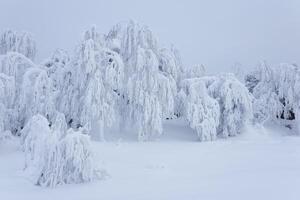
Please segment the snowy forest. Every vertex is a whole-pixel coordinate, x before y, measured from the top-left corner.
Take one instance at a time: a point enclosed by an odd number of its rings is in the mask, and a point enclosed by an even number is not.
[[[80,41],[74,45],[74,49],[71,53],[59,48],[41,62],[36,61],[37,47],[36,42],[31,33],[12,30],[3,30],[0,39],[0,147],[11,141],[17,141],[18,149],[22,152],[21,173],[27,183],[41,187],[59,188],[66,184],[74,184],[99,182],[106,182],[106,179],[118,179],[109,168],[96,161],[98,157],[109,153],[108,151],[96,152],[94,146],[107,145],[107,140],[114,131],[125,137],[133,137],[136,143],[147,146],[159,142],[161,137],[170,134],[166,129],[170,123],[176,124],[179,120],[186,129],[191,131],[197,139],[197,146],[212,144],[213,149],[216,141],[225,142],[230,139],[242,138],[249,128],[262,130],[266,124],[283,128],[296,137],[300,134],[300,68],[295,64],[283,63],[276,65],[269,65],[265,60],[249,71],[226,73],[209,73],[205,65],[184,66],[180,50],[173,45],[166,47],[161,44],[153,31],[145,25],[132,21],[115,24],[108,33],[100,33],[94,25],[84,32]],[[115,140],[117,144],[123,142]]]

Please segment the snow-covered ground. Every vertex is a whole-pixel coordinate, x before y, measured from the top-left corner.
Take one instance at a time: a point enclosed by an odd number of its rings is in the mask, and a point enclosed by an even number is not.
[[[7,200],[30,200],[57,200],[61,199],[84,200],[98,199],[147,200],[157,199],[162,200],[166,199],[173,200],[228,199],[233,200],[274,199],[296,200],[300,199],[300,137],[290,135],[287,129],[268,126],[264,129],[250,128],[242,135],[234,138],[201,143],[196,140],[196,134],[181,122],[173,121],[165,125],[166,134],[155,142],[139,143],[123,135],[115,135],[106,142],[93,142],[97,161],[101,167],[106,169],[109,176],[104,180],[84,184],[60,186],[54,189],[44,188],[33,185],[23,172],[24,162],[24,155],[13,142],[0,145],[0,199]]]

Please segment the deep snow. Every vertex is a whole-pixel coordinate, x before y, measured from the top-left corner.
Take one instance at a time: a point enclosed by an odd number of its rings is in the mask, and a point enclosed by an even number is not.
[[[128,137],[128,134],[114,134],[107,138],[107,142],[94,142],[96,160],[101,167],[106,169],[109,176],[104,180],[84,184],[60,186],[54,189],[44,188],[33,185],[23,172],[24,162],[24,155],[18,148],[16,139],[0,146],[0,199],[7,200],[34,200],[47,199],[51,200],[68,199],[76,200],[121,199],[137,200],[168,199],[173,200],[178,199],[183,200],[206,199],[228,199],[233,200],[274,199],[296,200],[300,199],[300,137],[294,136],[286,129],[275,126],[266,126],[266,128],[248,128],[242,135],[226,140],[219,140],[212,142],[198,143],[196,133],[179,121],[174,120],[165,125],[165,134],[157,141],[142,143],[136,142],[133,137]]]

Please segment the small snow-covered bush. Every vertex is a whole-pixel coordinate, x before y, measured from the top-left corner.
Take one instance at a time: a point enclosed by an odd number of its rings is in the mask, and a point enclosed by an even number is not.
[[[21,134],[21,142],[23,149],[25,153],[25,167],[31,166],[35,168],[40,168],[41,162],[40,162],[44,157],[45,153],[47,152],[47,148],[45,144],[50,141],[48,139],[50,135],[51,137],[51,131],[49,125],[49,123],[47,119],[41,115],[35,115],[27,122],[26,126],[22,129]]]
[[[97,169],[93,160],[93,155],[89,136],[80,129],[77,131],[70,129],[65,133],[58,132],[66,129],[66,123],[63,116],[59,114],[54,124],[55,128],[51,129],[48,120],[44,117],[40,115],[36,115],[31,118],[22,131],[22,146],[26,156],[25,163],[25,168],[32,178],[34,183],[41,186],[52,187],[63,184],[79,183],[91,181],[99,177],[99,171]]]
[[[180,105],[184,105],[184,109],[180,112],[188,121],[192,128],[196,129],[200,140],[212,140],[216,138],[216,136],[223,137],[234,136],[241,133],[247,123],[251,122],[253,116],[252,105],[252,98],[246,87],[241,83],[231,74],[225,74],[227,75],[213,76],[207,76],[200,78],[196,78],[183,80],[181,85],[182,89],[180,96],[182,100]],[[185,94],[181,94],[183,90]]]
[[[97,172],[95,169],[95,162],[94,164],[92,149],[90,141],[90,137],[85,133],[84,135],[83,130],[74,131],[73,129],[69,129],[65,137],[61,141],[60,145],[59,145],[61,152],[63,156],[63,161],[62,182],[67,184],[71,183],[75,183],[88,182],[94,180],[97,176]]]

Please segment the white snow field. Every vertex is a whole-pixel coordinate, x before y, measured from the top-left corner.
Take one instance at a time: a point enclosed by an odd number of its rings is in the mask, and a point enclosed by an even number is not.
[[[108,175],[106,179],[83,184],[74,184],[59,186],[53,189],[35,186],[23,172],[24,162],[24,155],[18,148],[17,139],[0,146],[0,200],[58,200],[62,199],[81,200],[109,200],[114,199],[119,200],[198,200],[223,199],[238,200],[242,199],[257,200],[261,199],[296,200],[300,199],[300,137],[292,135],[289,130],[275,126],[266,126],[266,128],[249,128],[242,135],[224,140],[220,139],[212,142],[197,142],[197,134],[180,121],[174,120],[165,124],[165,133],[159,140],[145,143],[139,142],[125,134],[113,134],[104,142],[94,142],[97,163],[107,170]]]

